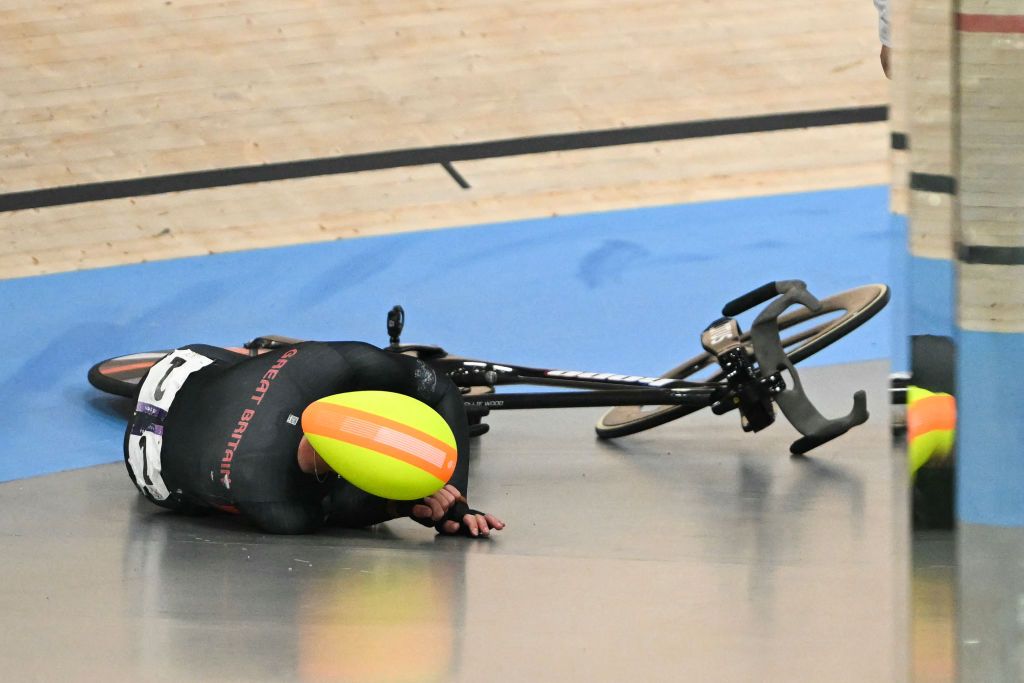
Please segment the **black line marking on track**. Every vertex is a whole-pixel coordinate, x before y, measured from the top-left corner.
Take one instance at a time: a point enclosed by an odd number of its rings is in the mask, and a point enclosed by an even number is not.
[[[909,150],[909,138],[908,134],[899,132],[893,132],[891,135],[891,148],[895,150]]]
[[[885,121],[888,117],[888,106],[869,106],[705,120],[539,136],[492,141],[407,149],[206,170],[122,180],[105,181],[0,194],[0,212],[34,209],[55,206],[300,178],[492,158],[696,138]]]
[[[956,179],[950,176],[933,174],[915,173],[910,173],[910,189],[943,194],[956,195]]]
[[[957,259],[963,263],[972,264],[999,265],[1024,265],[1024,246],[1014,247],[956,244]]]
[[[454,167],[450,162],[445,161],[440,164],[456,182],[462,189],[470,189],[470,185],[458,171]]]

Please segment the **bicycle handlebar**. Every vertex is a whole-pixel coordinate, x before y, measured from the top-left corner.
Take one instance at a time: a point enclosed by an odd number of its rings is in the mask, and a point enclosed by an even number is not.
[[[722,308],[722,315],[728,317],[734,317],[784,292],[795,285],[805,288],[805,284],[799,280],[770,282],[760,287],[730,301]]]
[[[855,392],[853,409],[846,416],[834,419],[825,418],[814,406],[804,391],[798,373],[785,352],[779,333],[778,318],[791,305],[799,303],[813,312],[821,309],[821,303],[807,291],[804,282],[797,280],[770,283],[727,304],[727,308],[733,304],[742,305],[764,295],[772,289],[780,296],[759,313],[750,331],[753,349],[764,378],[782,370],[787,370],[792,378],[792,386],[779,393],[775,399],[786,418],[804,437],[791,444],[790,451],[794,454],[802,454],[843,434],[853,427],[864,423],[869,415],[866,406],[866,393],[862,390]]]

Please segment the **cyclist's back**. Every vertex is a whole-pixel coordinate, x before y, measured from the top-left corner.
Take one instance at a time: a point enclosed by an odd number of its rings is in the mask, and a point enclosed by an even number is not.
[[[187,512],[210,507],[239,513],[270,533],[302,533],[316,530],[328,517],[340,522],[372,522],[378,515],[371,511],[362,520],[356,512],[385,503],[332,475],[322,478],[301,471],[295,455],[303,435],[298,418],[306,406],[325,395],[371,389],[397,392],[415,397],[438,411],[453,429],[460,457],[450,482],[465,495],[468,482],[468,434],[463,402],[456,386],[421,361],[358,342],[303,342],[251,358],[215,347],[194,344],[175,351],[155,365],[141,383],[137,408],[129,423],[125,439],[125,458],[130,476],[142,493],[159,505]]]

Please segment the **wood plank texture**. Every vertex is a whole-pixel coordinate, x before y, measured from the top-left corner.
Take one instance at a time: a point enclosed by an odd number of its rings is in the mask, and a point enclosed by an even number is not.
[[[0,153],[0,193],[271,162],[619,127],[886,103],[889,90],[878,66],[873,9],[861,0],[784,0],[769,6],[749,0],[681,3],[655,0],[568,0],[559,3],[468,0],[333,3],[316,0],[173,0],[158,3],[6,0],[0,6]],[[463,169],[477,178],[470,190],[460,190],[440,168],[407,169],[169,195],[0,214],[0,278],[346,235],[353,229],[405,230],[530,217],[610,206],[626,206],[887,181],[885,134],[873,125],[667,144],[627,152],[616,147],[561,155],[551,177],[541,173],[550,160],[474,162]],[[659,164],[657,155],[676,146],[700,157]],[[177,246],[151,242],[169,228]],[[802,149],[780,149],[778,140],[789,140]]]
[[[953,21],[954,3],[950,0],[909,0],[907,34],[908,79],[905,87],[908,94],[908,129],[911,141],[909,172],[946,176],[955,176],[953,147],[954,35]],[[953,197],[920,190],[910,190],[908,203],[910,248],[912,255],[926,258],[951,259],[953,254],[955,214]]]
[[[1024,78],[1024,37],[1020,33],[961,32],[958,37],[958,80],[960,107],[959,143],[960,225],[959,238],[964,245],[1012,250],[1024,247],[1024,100],[1021,94]],[[963,329],[985,332],[1024,333],[1024,266],[963,263],[959,265],[958,322]],[[963,4],[959,11],[988,14],[1024,14],[1020,4],[1004,1],[983,3],[972,0]]]

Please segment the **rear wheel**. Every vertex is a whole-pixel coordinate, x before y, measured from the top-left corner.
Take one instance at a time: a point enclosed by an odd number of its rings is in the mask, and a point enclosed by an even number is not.
[[[870,319],[885,306],[889,298],[889,288],[881,284],[872,284],[852,289],[822,300],[822,309],[814,313],[802,307],[779,317],[779,331],[790,333],[781,340],[791,363],[796,364],[838,340]],[[599,438],[614,438],[632,434],[661,425],[701,409],[688,406],[618,406],[605,413],[594,427]],[[723,375],[712,354],[704,353],[685,362],[663,374],[667,378],[711,382],[721,381]],[[750,338],[748,333],[741,337],[750,352]]]
[[[163,350],[125,355],[104,360],[92,366],[87,373],[88,380],[93,387],[110,394],[132,398],[137,397],[139,384],[152,366],[169,354],[172,350]],[[233,347],[228,350],[244,355],[250,355],[246,348]]]
[[[133,398],[137,395],[139,383],[153,365],[166,356],[171,351],[155,351],[121,356],[105,360],[92,366],[88,372],[88,379],[91,385],[104,392],[125,397]]]

